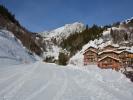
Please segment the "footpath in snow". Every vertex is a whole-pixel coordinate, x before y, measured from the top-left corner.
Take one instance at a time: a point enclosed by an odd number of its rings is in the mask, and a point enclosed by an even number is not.
[[[102,70],[93,65],[91,66],[86,66],[89,68],[78,68],[70,66],[70,65],[65,67],[53,64],[49,64],[42,62],[37,62],[32,64],[26,65],[20,65],[5,67],[0,67],[0,100],[132,100],[133,98],[133,83],[130,82],[125,76],[118,72],[110,70]]]

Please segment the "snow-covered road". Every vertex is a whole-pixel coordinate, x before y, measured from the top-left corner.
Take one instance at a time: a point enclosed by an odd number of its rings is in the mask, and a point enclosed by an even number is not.
[[[83,69],[79,68],[79,69],[72,67],[69,66],[65,67],[53,64],[48,64],[41,62],[37,62],[32,64],[26,65],[20,65],[5,67],[0,66],[0,100],[132,100],[133,98],[133,84],[120,73],[110,70],[102,70],[98,68],[95,66],[89,66],[88,70]]]

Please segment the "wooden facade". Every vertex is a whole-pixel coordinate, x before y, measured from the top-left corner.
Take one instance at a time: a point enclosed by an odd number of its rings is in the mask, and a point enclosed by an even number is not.
[[[100,59],[106,56],[108,56],[119,59],[119,54],[117,52],[113,51],[108,51],[104,52],[105,51],[98,53],[98,58]]]
[[[129,60],[128,65],[128,66],[133,68],[133,53],[129,53],[128,56],[128,62]]]
[[[126,66],[133,67],[133,53],[126,51],[122,51],[119,55],[120,58],[122,62],[122,66]]]
[[[122,67],[128,67],[126,66],[133,67],[133,53],[127,51],[122,49],[122,51],[119,51],[121,50],[117,48],[119,47],[115,47],[111,45],[109,45],[105,47],[104,48],[99,50],[99,49],[92,47],[88,47],[90,48],[86,49],[83,55],[84,55],[84,65],[93,64],[99,64],[97,65],[101,68],[110,68],[118,70]]]
[[[108,69],[106,68],[111,68],[117,70],[121,69],[120,68],[120,60],[118,59],[112,58],[114,57],[107,56],[101,59],[99,59],[98,63],[98,67]]]
[[[84,53],[83,56],[84,54],[84,65],[92,64],[96,64],[97,62],[97,49],[93,47],[89,47]]]

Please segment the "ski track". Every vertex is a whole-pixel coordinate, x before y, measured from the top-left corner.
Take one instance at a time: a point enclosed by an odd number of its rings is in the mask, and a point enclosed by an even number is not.
[[[61,87],[56,94],[53,100],[60,100],[60,97],[64,94],[67,87],[68,81],[67,73],[63,70],[64,74],[64,83],[60,85],[63,85]]]
[[[45,91],[46,88],[50,87],[50,86],[53,82],[56,77],[56,74],[54,73],[51,80],[49,81],[41,87],[35,92],[34,92],[27,98],[24,100],[31,100],[39,94],[44,91]]]

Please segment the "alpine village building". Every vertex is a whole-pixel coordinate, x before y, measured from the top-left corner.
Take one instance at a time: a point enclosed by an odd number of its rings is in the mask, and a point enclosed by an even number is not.
[[[106,69],[110,68],[113,69],[118,70],[122,67],[126,69],[125,67],[133,67],[133,53],[129,51],[128,51],[125,49],[119,48],[118,46],[108,45],[102,48],[102,49],[91,46],[86,49],[83,54],[84,56],[84,65],[95,64],[99,65],[98,66],[98,67]]]

